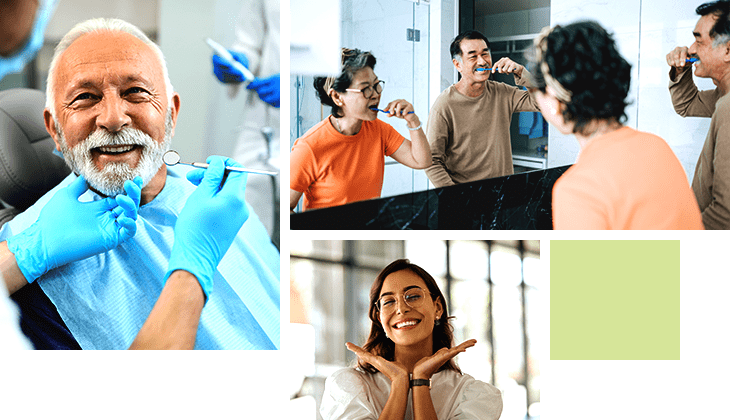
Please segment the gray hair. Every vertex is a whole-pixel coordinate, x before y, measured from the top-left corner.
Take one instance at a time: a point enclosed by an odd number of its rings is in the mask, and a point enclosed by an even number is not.
[[[165,59],[163,54],[158,45],[153,42],[137,27],[121,19],[107,18],[95,18],[80,23],[73,27],[61,40],[55,49],[48,73],[46,92],[46,108],[48,108],[55,119],[54,98],[54,83],[56,68],[58,64],[59,58],[66,49],[76,40],[85,34],[106,31],[111,31],[124,32],[130,34],[143,42],[150,47],[158,58],[162,67],[168,104],[172,102],[173,88],[170,81]]]
[[[718,47],[723,46],[729,42],[730,42],[730,35],[726,34],[718,34],[720,33],[716,34],[712,41],[712,45],[714,49]]]

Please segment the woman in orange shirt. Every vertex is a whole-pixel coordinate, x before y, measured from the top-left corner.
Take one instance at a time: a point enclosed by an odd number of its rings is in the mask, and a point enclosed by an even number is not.
[[[377,118],[381,94],[384,84],[374,73],[376,59],[371,53],[353,49],[342,49],[342,71],[335,77],[318,77],[314,79],[314,86],[321,103],[331,107],[331,115],[313,127],[293,144],[290,159],[290,208],[294,210],[300,198],[304,194],[303,210],[327,207],[379,197],[382,189],[385,156],[390,156],[400,163],[415,169],[423,169],[431,165],[430,148],[419,119],[410,103],[402,99],[395,100],[387,104],[383,109],[390,116],[406,120],[411,140],[405,139],[391,126]]]
[[[624,126],[631,67],[617,51],[613,38],[597,22],[583,21],[562,27],[546,28],[535,41],[532,58],[534,83],[532,91],[544,117],[563,134],[574,134],[582,150],[576,162],[556,183],[553,190],[553,224],[556,229],[703,229],[699,208],[682,166],[666,142],[657,136]]]

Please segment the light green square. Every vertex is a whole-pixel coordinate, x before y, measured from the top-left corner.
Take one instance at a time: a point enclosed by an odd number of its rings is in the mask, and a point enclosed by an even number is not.
[[[680,241],[665,241],[623,240],[619,241],[550,241],[550,360],[680,360]]]

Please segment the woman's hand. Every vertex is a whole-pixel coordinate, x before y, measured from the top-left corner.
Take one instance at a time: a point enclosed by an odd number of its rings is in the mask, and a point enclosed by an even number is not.
[[[442,348],[431,356],[423,358],[415,364],[413,372],[413,379],[430,379],[431,377],[443,364],[468,348],[473,346],[477,343],[475,339],[471,339],[451,348]]]
[[[404,99],[398,99],[390,102],[383,110],[389,113],[389,117],[395,116],[399,118],[405,118],[410,112],[414,112],[414,108],[413,105]],[[414,115],[413,113],[409,115]]]
[[[393,361],[389,361],[382,357],[373,354],[352,343],[348,342],[346,344],[347,349],[351,351],[357,355],[359,359],[372,365],[391,380],[391,382],[404,381],[407,385],[409,382],[409,373],[406,367],[400,363]]]
[[[394,116],[398,118],[405,119],[410,127],[416,127],[421,123],[415,113],[413,105],[404,99],[398,99],[390,102],[383,110],[389,113],[389,118]]]

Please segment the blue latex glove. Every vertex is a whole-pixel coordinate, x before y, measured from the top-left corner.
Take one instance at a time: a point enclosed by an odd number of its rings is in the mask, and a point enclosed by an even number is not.
[[[175,225],[175,239],[165,280],[176,270],[185,270],[196,276],[201,286],[207,301],[213,286],[213,276],[218,265],[249,215],[245,200],[245,186],[247,177],[245,173],[230,172],[225,176],[225,166],[242,166],[232,159],[212,155],[206,161],[211,165],[206,169],[197,169],[186,174],[189,181],[198,186],[188,199]]]
[[[9,249],[15,256],[17,264],[27,281],[31,282],[50,270],[115,248],[121,243],[132,237],[136,232],[136,222],[141,194],[142,179],[138,177],[133,181],[125,181],[124,188],[126,193],[96,201],[82,203],[77,200],[89,187],[81,175],[67,187],[59,190],[42,209],[36,222],[20,233],[6,240]]]
[[[218,80],[224,83],[242,83],[245,79],[242,73],[229,64],[228,61],[216,54],[214,54],[212,58],[213,68],[214,73]],[[248,59],[244,53],[228,50],[234,58],[237,61],[247,68],[249,63]]]
[[[266,78],[260,79],[258,78],[248,84],[247,89],[255,90],[263,101],[277,108],[280,108],[280,73]]]

